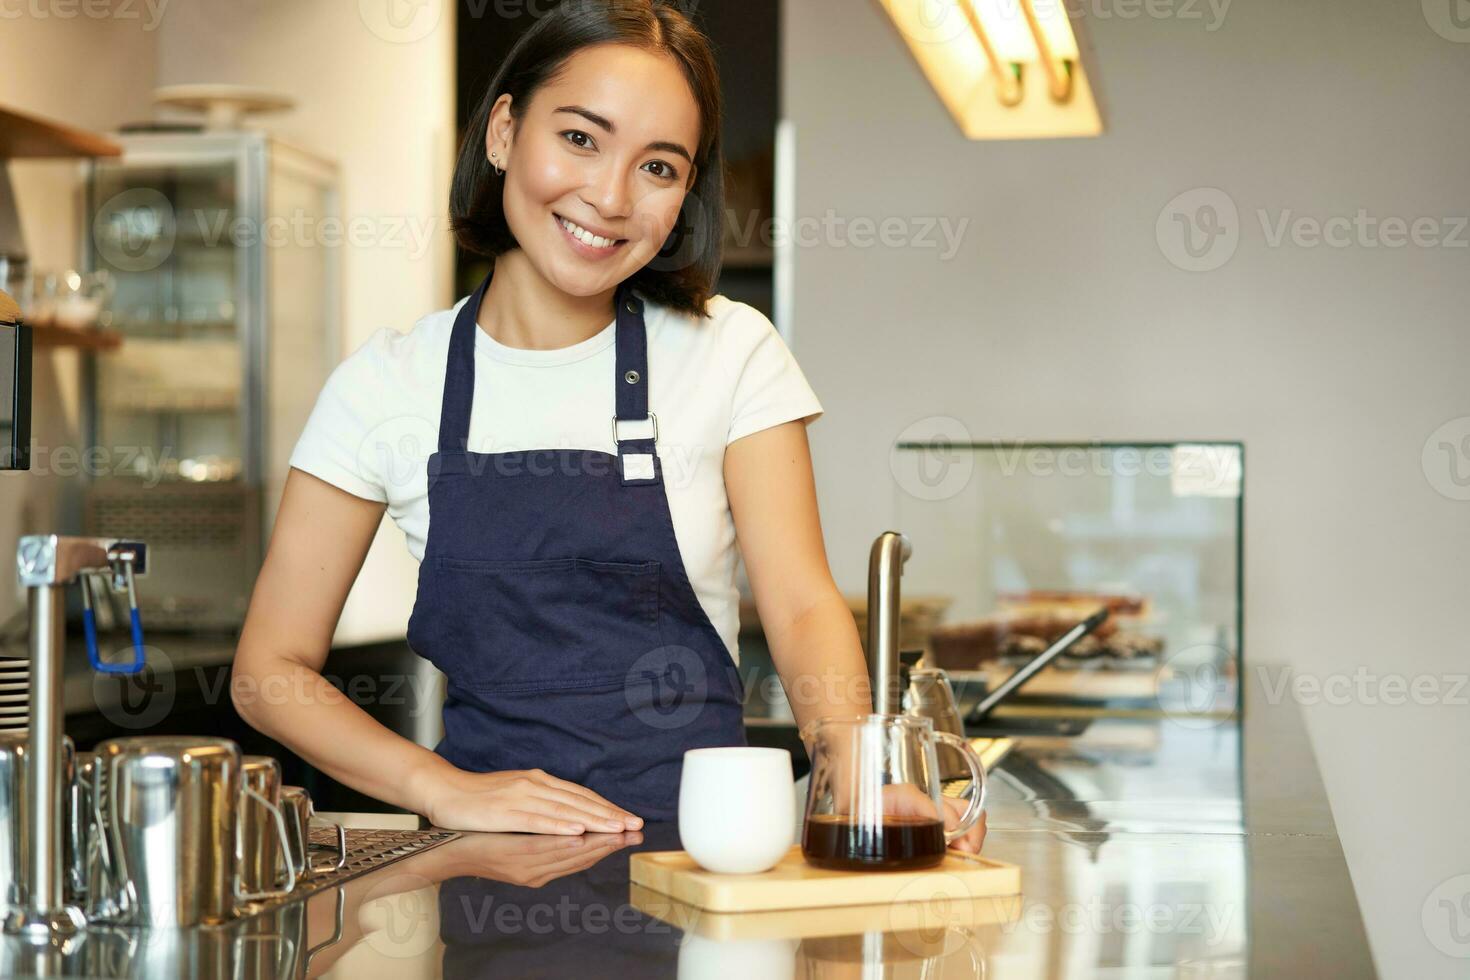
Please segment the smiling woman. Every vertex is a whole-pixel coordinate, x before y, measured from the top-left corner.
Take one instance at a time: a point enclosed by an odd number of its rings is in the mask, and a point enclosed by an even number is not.
[[[708,41],[670,1],[572,0],[541,18],[516,45],[488,87],[464,137],[449,210],[462,246],[493,258],[491,274],[454,307],[426,315],[406,334],[384,328],[333,372],[297,445],[265,564],[246,619],[235,671],[254,690],[278,674],[311,696],[282,704],[236,698],[248,720],[339,780],[452,828],[574,834],[631,829],[675,817],[685,751],[744,744],[744,691],[738,674],[736,557],[742,557],[777,668],[798,721],[869,711],[866,670],[854,621],[830,574],[822,539],[806,427],[823,409],[770,320],[751,307],[711,293],[719,268],[723,199],[719,86]],[[386,506],[421,565],[407,641],[447,676],[443,739],[432,753],[385,730],[319,677],[331,632]],[[979,847],[981,827],[956,846]]]
[[[680,310],[703,315],[720,263],[724,164],[720,139],[721,99],[716,69],[705,37],[670,3],[565,3],[529,30],[512,50],[467,125],[451,193],[451,221],[460,245],[470,252],[498,258],[519,249],[557,289],[576,296],[597,295],[625,280],[651,299]]]

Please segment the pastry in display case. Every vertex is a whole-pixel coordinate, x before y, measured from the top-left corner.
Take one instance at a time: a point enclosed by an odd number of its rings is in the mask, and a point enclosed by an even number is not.
[[[929,635],[934,662],[945,669],[974,670],[994,660],[1011,661],[1036,656],[1102,606],[1109,609],[1109,618],[1091,634],[1084,637],[1058,659],[1059,667],[1074,667],[1083,662],[1112,663],[1155,663],[1163,648],[1163,638],[1147,633],[1146,616],[1147,600],[1139,597],[1113,596],[1083,592],[1040,591],[1000,597],[1000,609],[995,614],[972,621],[939,625]]]

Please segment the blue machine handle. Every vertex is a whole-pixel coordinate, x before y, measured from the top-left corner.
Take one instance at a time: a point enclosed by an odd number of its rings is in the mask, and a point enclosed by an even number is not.
[[[133,674],[141,671],[145,664],[144,643],[140,615],[133,586],[130,564],[127,573],[131,634],[135,658],[129,663],[110,663],[102,660],[98,648],[95,615],[92,605],[91,594],[85,573],[79,578],[83,599],[83,623],[89,661],[94,670],[102,673],[117,674]]]

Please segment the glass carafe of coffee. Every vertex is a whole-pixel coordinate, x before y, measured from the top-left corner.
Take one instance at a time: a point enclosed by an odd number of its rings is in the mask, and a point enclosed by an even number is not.
[[[842,870],[907,870],[932,866],[942,862],[947,844],[970,830],[983,812],[986,792],[984,765],[966,740],[947,732],[935,732],[931,719],[912,716],[871,714],[862,716],[823,718],[810,723],[800,732],[811,751],[812,767],[802,835],[802,850],[807,862],[819,867]],[[953,747],[968,765],[972,782],[966,811],[954,830],[945,831],[942,776],[936,749],[938,743]]]

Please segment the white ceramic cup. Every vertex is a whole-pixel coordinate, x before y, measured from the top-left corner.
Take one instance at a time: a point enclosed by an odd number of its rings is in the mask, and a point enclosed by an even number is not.
[[[693,749],[684,753],[679,797],[678,824],[682,846],[701,867],[717,873],[750,874],[765,871],[776,865],[795,842],[795,800],[790,751],[782,749],[740,746]]]

